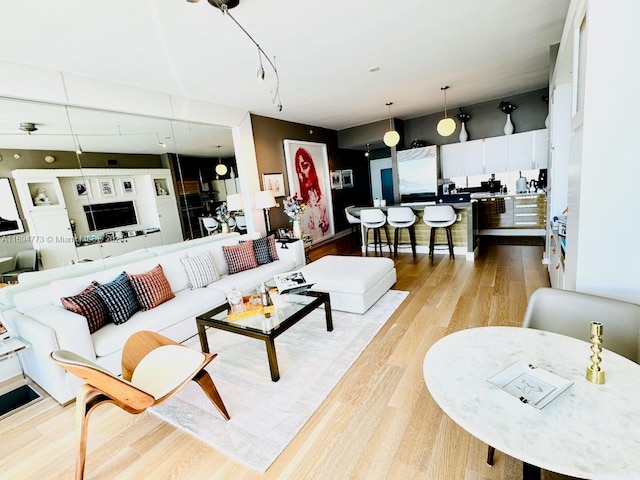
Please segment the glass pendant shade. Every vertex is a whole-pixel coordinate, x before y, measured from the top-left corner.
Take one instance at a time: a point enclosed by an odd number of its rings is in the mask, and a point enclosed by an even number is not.
[[[383,137],[383,141],[388,147],[392,147],[396,146],[399,142],[400,141],[400,137],[399,133],[394,130],[389,130],[391,131],[386,132]]]
[[[447,117],[439,121],[437,128],[438,133],[442,136],[445,137],[452,135],[456,129],[456,125],[455,121],[451,118]]]
[[[223,164],[221,163],[216,166],[215,170],[217,174],[222,176],[226,174],[228,170],[226,166],[226,165]]]

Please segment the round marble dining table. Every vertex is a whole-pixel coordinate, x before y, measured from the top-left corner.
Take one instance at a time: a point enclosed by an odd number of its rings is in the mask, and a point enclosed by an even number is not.
[[[443,337],[429,349],[424,359],[423,372],[427,388],[435,401],[450,418],[472,435],[500,451],[529,464],[549,471],[586,479],[640,479],[640,365],[606,349],[601,352],[601,366],[605,371],[605,383],[598,386],[585,379],[591,353],[589,343],[559,334],[529,328],[493,326],[462,330]],[[542,409],[523,403],[487,380],[519,361],[524,361],[574,383]],[[603,339],[606,347],[606,330]]]

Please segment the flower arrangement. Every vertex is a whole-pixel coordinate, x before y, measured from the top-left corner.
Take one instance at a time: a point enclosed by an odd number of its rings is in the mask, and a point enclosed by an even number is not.
[[[459,113],[454,116],[462,123],[464,123],[470,120],[470,118],[471,118],[469,114],[462,111],[462,109],[459,109]]]
[[[503,113],[508,114],[512,113],[518,107],[510,102],[501,101],[498,106],[497,108]]]
[[[296,193],[284,199],[284,213],[292,219],[299,219],[302,214],[307,207],[302,198]]]
[[[231,215],[230,214],[229,210],[228,210],[226,202],[223,202],[221,205],[216,208],[216,214],[215,218],[221,223],[227,223]]]

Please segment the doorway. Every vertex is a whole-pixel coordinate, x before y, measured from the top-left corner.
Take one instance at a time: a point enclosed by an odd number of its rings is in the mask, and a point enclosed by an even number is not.
[[[381,170],[382,199],[386,200],[386,205],[393,205],[394,201],[393,181],[393,177],[392,168],[386,168]]]

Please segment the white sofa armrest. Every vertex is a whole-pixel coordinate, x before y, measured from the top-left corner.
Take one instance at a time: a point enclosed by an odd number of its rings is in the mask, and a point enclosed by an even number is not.
[[[96,359],[95,351],[86,318],[81,315],[75,313],[53,305],[46,305],[32,309],[25,313],[25,316],[34,320],[52,330],[58,348],[71,351],[92,361]]]
[[[305,254],[304,249],[304,245],[301,240],[297,240],[297,241],[289,243],[281,244],[283,243],[276,242],[277,251],[279,259],[288,260],[292,261],[295,265],[294,269],[300,268],[306,264]]]

